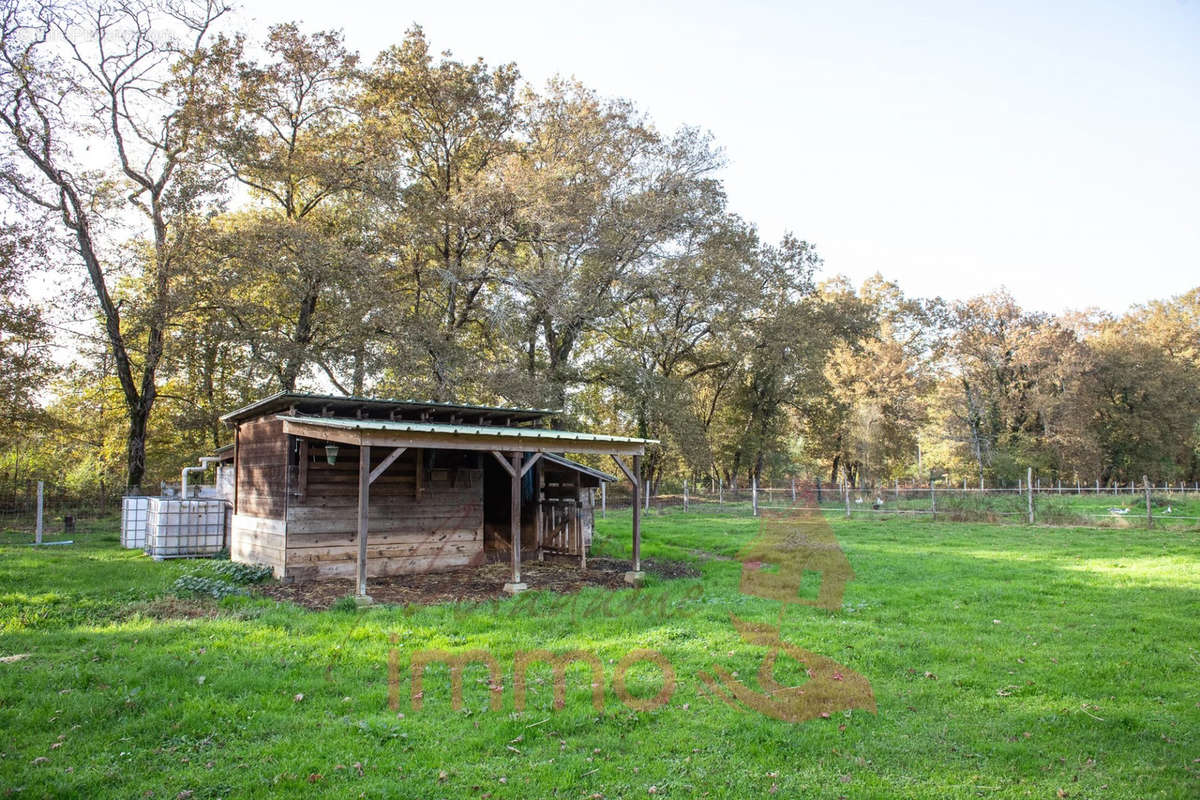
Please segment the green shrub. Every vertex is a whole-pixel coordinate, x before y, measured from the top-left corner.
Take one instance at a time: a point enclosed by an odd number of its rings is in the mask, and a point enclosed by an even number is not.
[[[221,579],[206,577],[194,574],[187,574],[175,580],[172,587],[176,594],[188,595],[207,596],[217,599],[238,595],[249,595],[248,591],[242,587]]]
[[[266,566],[227,561],[213,563],[207,571],[212,574],[230,582],[243,585],[259,582],[272,576],[273,572],[271,568]]]

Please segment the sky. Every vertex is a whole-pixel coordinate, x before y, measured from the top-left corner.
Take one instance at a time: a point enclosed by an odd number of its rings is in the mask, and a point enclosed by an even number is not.
[[[731,207],[773,241],[787,230],[815,244],[825,261],[825,275],[844,274],[857,282],[878,271],[912,295],[961,299],[1006,286],[1026,308],[1055,312],[1095,307],[1114,311],[1200,287],[1200,0],[1129,0],[1125,2],[832,2],[595,1],[404,3],[314,0],[249,0],[241,12],[252,37],[274,21],[300,20],[309,28],[338,28],[367,61],[419,23],[435,49],[494,64],[513,61],[534,86],[556,74],[573,76],[604,94],[630,99],[665,130],[688,124],[711,131],[726,154],[725,182]]]

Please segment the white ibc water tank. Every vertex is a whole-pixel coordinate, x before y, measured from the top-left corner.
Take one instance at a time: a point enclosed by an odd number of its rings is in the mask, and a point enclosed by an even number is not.
[[[133,549],[145,549],[147,537],[149,497],[124,497],[122,504],[121,542],[122,548]]]
[[[211,556],[221,551],[225,544],[225,503],[220,500],[186,500],[163,498],[149,498],[145,544],[146,552],[156,560],[172,558]]]

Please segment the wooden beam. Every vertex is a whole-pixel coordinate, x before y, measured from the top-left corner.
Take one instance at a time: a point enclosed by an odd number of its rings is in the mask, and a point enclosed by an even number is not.
[[[397,447],[374,469],[370,471],[369,483],[374,483],[398,458],[402,454],[408,449],[405,447]]]
[[[536,453],[523,465],[521,472],[522,479],[526,473],[542,458],[543,454],[541,453]]]
[[[515,471],[508,461],[508,457],[499,451],[492,450],[491,453],[499,463],[508,473],[514,479],[518,477]]]
[[[367,595],[366,589],[367,579],[367,558],[370,470],[370,445],[362,445],[359,452],[358,483],[357,536],[358,541],[357,558],[357,596],[364,599]]]
[[[574,472],[575,499],[575,521],[578,540],[581,569],[587,569],[587,559],[586,546],[583,533],[583,504],[581,500],[582,484],[582,477],[580,473]]]
[[[641,483],[640,479],[641,467],[641,457],[636,455],[633,458],[633,465],[631,477],[633,488],[632,533],[633,540],[632,547],[632,559],[633,573],[641,572],[640,559],[641,527]]]
[[[522,454],[519,451],[512,453],[511,482],[511,518],[510,522],[512,565],[512,583],[514,587],[521,583],[521,466]]]
[[[539,453],[579,453],[629,455],[642,455],[646,447],[641,442],[607,442],[584,439],[550,438],[521,435],[462,434],[407,431],[363,430],[327,427],[308,423],[301,419],[284,418],[284,432],[310,438],[356,446],[363,442],[382,447],[404,447],[480,451],[517,451]]]
[[[233,511],[235,514],[239,512],[239,485],[241,478],[241,465],[239,449],[240,435],[240,424],[234,425],[234,449],[233,453],[234,471],[234,484]]]
[[[534,484],[535,516],[535,539],[538,561],[544,561],[544,546],[545,532],[544,528],[545,520],[542,506],[544,491],[544,464],[539,460],[536,465]]]

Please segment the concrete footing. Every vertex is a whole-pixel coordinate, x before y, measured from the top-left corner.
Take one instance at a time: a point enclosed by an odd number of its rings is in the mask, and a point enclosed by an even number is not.
[[[503,585],[503,592],[510,594],[516,594],[525,591],[528,587],[525,582],[515,583],[510,582]]]
[[[360,608],[372,606],[374,604],[374,600],[368,595],[355,595],[355,605]]]
[[[631,571],[624,573],[624,581],[629,584],[634,585],[639,585],[645,580],[645,572],[640,570],[638,571]]]

